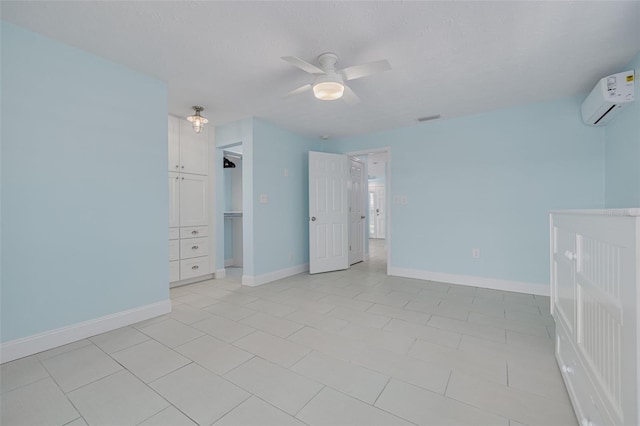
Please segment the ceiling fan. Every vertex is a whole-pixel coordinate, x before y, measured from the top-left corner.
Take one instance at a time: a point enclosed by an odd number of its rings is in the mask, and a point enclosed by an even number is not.
[[[342,98],[347,104],[356,104],[361,100],[344,82],[377,74],[391,69],[390,63],[386,60],[381,60],[373,62],[349,67],[339,70],[336,69],[337,55],[333,53],[323,53],[318,58],[319,67],[294,56],[288,56],[282,57],[282,59],[308,73],[316,76],[313,83],[304,85],[287,93],[284,97],[296,95],[312,89],[315,97],[322,100],[333,100]]]

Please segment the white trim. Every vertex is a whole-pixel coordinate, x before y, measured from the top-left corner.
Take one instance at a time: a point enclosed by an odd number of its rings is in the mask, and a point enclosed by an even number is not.
[[[191,284],[195,283],[212,279],[214,279],[214,274],[213,273],[200,276],[190,278],[173,282],[170,283],[170,288],[172,288]]]
[[[226,269],[219,269],[215,271],[215,278],[218,279],[222,279],[226,277]]]
[[[242,275],[242,284],[249,286],[257,286],[291,276],[306,272],[309,270],[309,263],[300,265],[271,272],[256,276]]]
[[[10,361],[47,350],[106,332],[171,312],[171,301],[168,299],[163,301],[135,308],[67,326],[6,342],[0,345],[0,364]]]
[[[394,275],[391,271],[391,237],[392,239],[391,230],[392,222],[391,187],[392,180],[391,169],[391,146],[384,146],[382,147],[374,148],[363,150],[347,152],[345,155],[352,156],[362,155],[372,153],[379,153],[386,152],[387,156],[385,175],[385,238],[387,250],[386,249],[387,257],[386,262],[387,268],[386,275]]]
[[[454,284],[507,291],[545,296],[550,296],[550,288],[549,284],[523,282],[483,277],[460,275],[427,271],[423,270],[389,267],[389,275],[426,280]]]

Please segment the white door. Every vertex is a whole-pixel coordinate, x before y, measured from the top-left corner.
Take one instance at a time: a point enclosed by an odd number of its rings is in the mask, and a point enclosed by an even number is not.
[[[207,177],[198,175],[186,174],[181,174],[180,181],[180,199],[179,204],[180,226],[203,226],[208,224],[207,205]]]
[[[364,167],[363,163],[355,159],[351,159],[350,164],[349,197],[349,264],[353,264],[364,260],[364,235],[365,217],[364,208],[364,192],[363,194],[364,184],[363,180],[364,174]]]
[[[385,238],[385,189],[384,185],[378,184],[373,185],[369,185],[369,210],[370,214],[369,235],[370,238]]]
[[[342,155],[314,152],[309,152],[309,233],[310,255],[310,274],[345,269],[349,268],[348,247],[348,235],[347,184],[349,177],[348,158]]]
[[[208,174],[208,128],[204,127],[200,133],[195,133],[190,123],[185,120],[180,120],[180,171],[186,173],[200,174],[204,175]]]
[[[386,210],[385,205],[386,203],[385,186],[380,186],[377,191],[378,195],[377,197],[376,216],[375,218],[377,231],[377,238],[385,238],[386,231],[385,227],[386,221]]]
[[[179,211],[180,206],[179,202],[180,198],[179,194],[180,184],[180,178],[179,173],[173,172],[169,172],[168,180],[169,198],[169,227],[176,227],[180,226],[180,222]]]
[[[173,116],[168,116],[168,170],[178,172],[180,168],[180,119]]]

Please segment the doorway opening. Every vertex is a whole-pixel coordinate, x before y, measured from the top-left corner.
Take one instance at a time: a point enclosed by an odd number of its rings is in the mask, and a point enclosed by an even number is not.
[[[224,221],[223,233],[224,245],[224,259],[225,275],[240,278],[243,274],[243,183],[242,175],[243,165],[242,144],[223,148],[223,171],[224,205],[223,209]]]
[[[356,197],[361,197],[364,215],[363,226],[364,230],[362,236],[364,252],[364,267],[377,270],[388,275],[388,268],[390,256],[389,243],[390,239],[389,212],[390,153],[390,149],[387,147],[378,149],[348,153],[350,160],[357,159],[364,165],[365,177],[362,194],[351,194]],[[354,233],[350,230],[350,236]]]
[[[372,251],[369,242],[369,211],[368,158],[370,154],[386,153],[386,161],[384,161],[385,185],[390,185],[390,148],[381,148],[367,151],[338,154],[310,151],[309,156],[309,272],[313,274],[347,269],[352,265],[368,267],[371,254],[375,255],[382,273],[388,274],[389,266],[391,227],[389,225],[389,191],[379,192],[385,201],[379,200],[376,215],[384,212],[384,230],[380,231],[384,238],[378,238],[382,243],[382,250],[377,249],[381,242],[374,242]]]

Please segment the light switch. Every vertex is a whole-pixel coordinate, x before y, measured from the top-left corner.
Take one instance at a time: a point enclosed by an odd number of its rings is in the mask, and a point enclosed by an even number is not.
[[[288,175],[288,168],[284,168],[284,176],[287,177]]]
[[[259,198],[259,202],[264,204],[268,203],[268,195],[266,194],[260,194]]]

